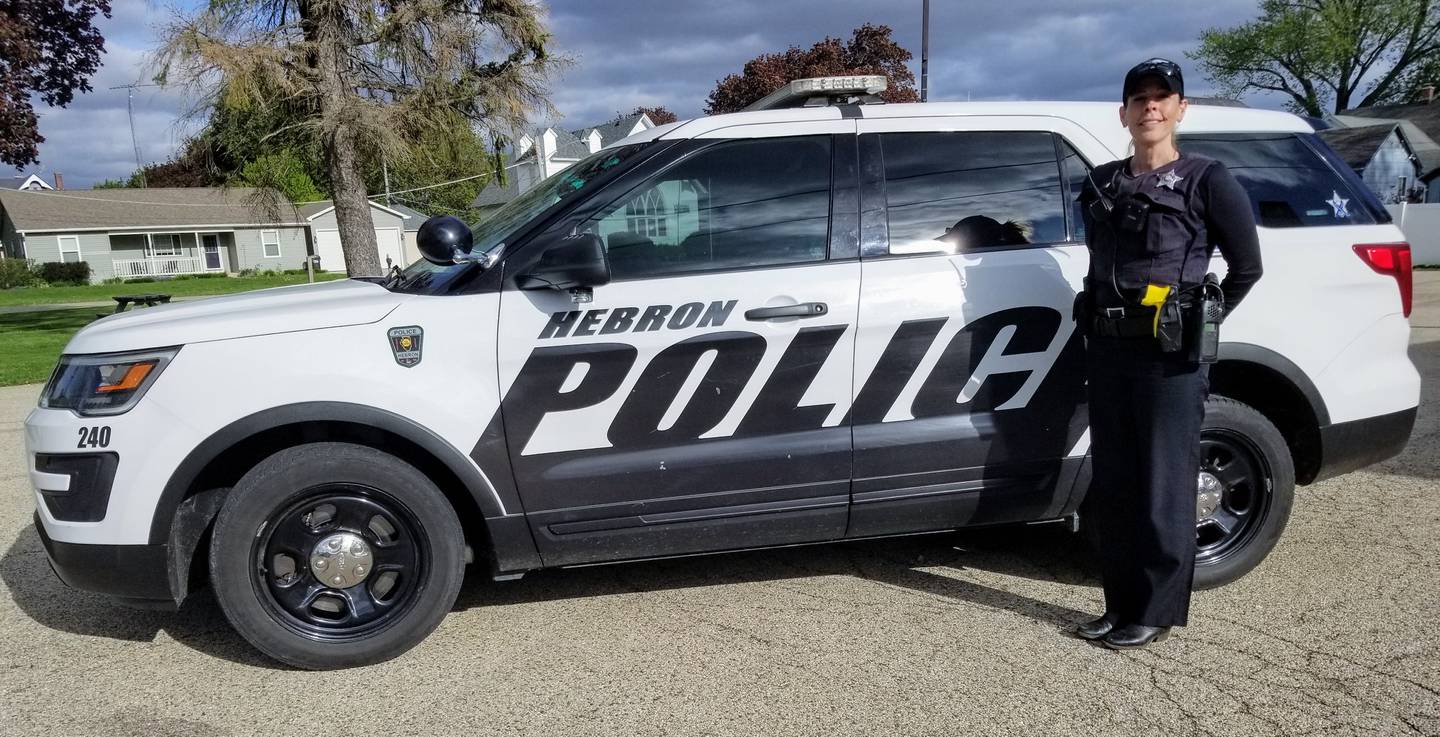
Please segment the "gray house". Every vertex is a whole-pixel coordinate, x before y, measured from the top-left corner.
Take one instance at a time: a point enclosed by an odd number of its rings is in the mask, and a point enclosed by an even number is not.
[[[381,266],[387,269],[393,264],[404,268],[421,256],[415,246],[415,233],[426,218],[423,214],[402,205],[387,206],[371,200],[371,213]],[[300,215],[312,231],[316,254],[320,260],[320,268],[329,271],[344,271],[345,267],[333,202],[327,200],[299,205]]]
[[[1331,128],[1318,133],[1386,204],[1396,204],[1408,201],[1413,193],[1420,193],[1423,189],[1422,178],[1427,172],[1402,126],[1394,121],[1381,124],[1347,128]]]
[[[5,257],[29,259],[37,263],[86,261],[91,264],[92,281],[117,277],[164,276],[213,272],[234,273],[250,269],[261,271],[302,268],[308,253],[308,224],[292,206],[283,203],[277,217],[254,205],[256,190],[248,188],[159,188],[147,189],[61,190],[48,191],[0,190],[0,239]]]

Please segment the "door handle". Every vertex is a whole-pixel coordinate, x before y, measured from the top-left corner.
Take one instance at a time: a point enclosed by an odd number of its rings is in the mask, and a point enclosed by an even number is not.
[[[792,305],[750,309],[743,314],[747,320],[756,321],[794,317],[812,317],[825,315],[828,311],[828,307],[825,303],[814,302]]]

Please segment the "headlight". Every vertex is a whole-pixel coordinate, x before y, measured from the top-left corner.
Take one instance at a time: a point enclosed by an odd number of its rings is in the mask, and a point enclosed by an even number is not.
[[[126,412],[140,399],[178,352],[179,347],[131,353],[63,356],[41,397],[40,407],[54,409],[69,409],[83,416],[114,415]]]

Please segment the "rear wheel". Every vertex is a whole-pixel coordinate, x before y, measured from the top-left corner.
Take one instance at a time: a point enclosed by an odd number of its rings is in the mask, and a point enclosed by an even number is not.
[[[1201,461],[1197,481],[1197,549],[1194,587],[1198,589],[1217,587],[1235,581],[1258,566],[1275,546],[1288,520],[1293,503],[1295,480],[1293,461],[1283,437],[1269,420],[1252,407],[1228,398],[1216,396],[1207,400],[1201,443]]]
[[[210,565],[216,596],[230,623],[246,640],[271,657],[298,667],[317,670],[379,663],[401,654],[425,638],[438,625],[455,601],[464,573],[464,540],[457,518],[443,494],[423,473],[397,458],[368,447],[341,443],[317,443],[284,450],[261,462],[238,482],[218,515],[212,539]]]

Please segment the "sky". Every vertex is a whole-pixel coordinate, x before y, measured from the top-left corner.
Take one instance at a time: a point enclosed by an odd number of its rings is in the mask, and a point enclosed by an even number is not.
[[[575,129],[601,123],[638,106],[664,106],[683,118],[698,116],[716,82],[759,54],[780,51],[792,45],[806,47],[827,36],[848,39],[853,29],[867,22],[892,26],[895,40],[915,54],[911,66],[919,86],[922,0],[725,0],[718,2],[631,0],[551,0],[545,5],[555,49],[573,62],[551,81],[552,100],[564,125]],[[1238,25],[1258,15],[1258,0],[1210,0],[1200,3],[1164,3],[1141,0],[932,0],[930,18],[929,100],[1117,100],[1124,71],[1137,62],[1157,55],[1173,59],[1185,69],[1188,95],[1204,95],[1214,90],[1186,56],[1203,29]],[[127,178],[136,167],[124,90],[109,87],[150,81],[147,59],[166,23],[180,10],[149,0],[112,0],[113,17],[99,24],[107,42],[102,67],[90,82],[94,91],[78,96],[67,109],[40,107],[41,163],[18,174],[38,173],[48,181],[60,170],[67,189],[87,188],[106,178]],[[195,104],[179,91],[149,87],[134,89],[134,127],[143,163],[164,161],[204,121],[186,114]],[[18,186],[15,169],[0,166],[0,185]],[[1247,96],[1249,105],[1280,108],[1284,100]]]

